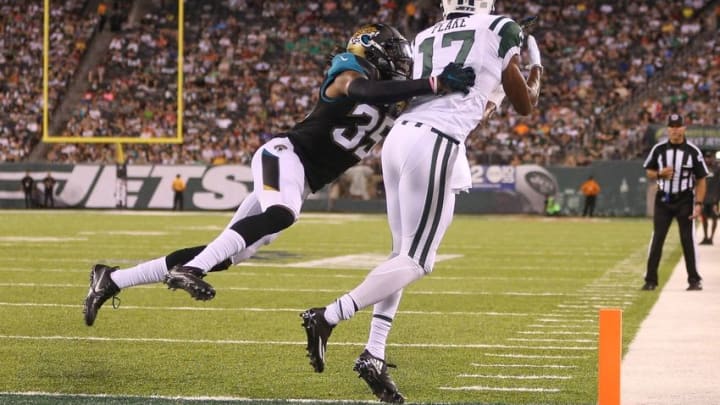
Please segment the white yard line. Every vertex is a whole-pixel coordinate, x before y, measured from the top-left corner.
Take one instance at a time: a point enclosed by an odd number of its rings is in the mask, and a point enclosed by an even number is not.
[[[509,387],[498,387],[476,386],[463,386],[459,387],[437,387],[442,390],[455,391],[483,391],[506,392],[529,392],[536,393],[540,392],[547,393],[557,393],[562,391],[560,389],[552,388],[543,388]]]
[[[160,343],[199,344],[253,345],[292,346],[307,345],[307,341],[278,341],[256,340],[232,340],[222,339],[218,340],[206,339],[182,339],[160,338],[104,337],[82,336],[39,336],[17,335],[0,335],[0,340],[22,340],[45,341],[86,341],[119,342]],[[450,344],[428,343],[391,343],[386,346],[405,348],[429,348],[452,349],[465,349],[469,348],[527,350],[561,350],[584,351],[594,351],[598,349],[594,346],[584,347],[528,346],[493,344]],[[330,345],[343,346],[353,346],[364,347],[366,342],[335,342]]]
[[[543,379],[568,380],[573,378],[572,376],[556,375],[495,375],[473,374],[460,374],[456,377],[468,378],[491,379],[505,379],[528,380],[539,380]]]
[[[50,392],[37,392],[33,391],[25,392],[4,392],[0,391],[0,397],[5,396],[49,397],[61,399],[64,398],[81,398],[116,399],[121,401],[124,399],[147,399],[154,400],[185,401],[201,403],[210,402],[222,402],[275,403],[279,402],[286,403],[308,404],[323,403],[331,404],[340,403],[350,403],[354,404],[358,403],[377,404],[377,401],[357,400],[341,400],[319,399],[291,399],[255,398],[224,396],[173,396],[151,395],[144,396],[138,395],[120,395],[98,394],[82,394],[84,393],[73,394]]]
[[[406,295],[441,295],[464,296],[511,296],[542,297],[565,296],[568,294],[558,293],[536,293],[514,292],[467,291],[444,291],[410,290],[403,293]],[[344,293],[348,291],[341,289],[314,289],[292,288],[269,288],[247,287],[223,287],[218,289],[222,291],[237,291],[297,293]],[[51,288],[88,288],[88,284],[48,283],[0,283],[0,287],[17,287],[40,288],[44,287]],[[145,286],[137,286],[131,288],[158,288],[158,285],[147,285]]]
[[[153,311],[157,310],[170,311],[206,311],[211,312],[216,311],[221,312],[225,311],[232,312],[295,312],[300,313],[307,308],[268,308],[246,307],[235,307],[231,308],[223,307],[195,307],[145,306],[121,305],[118,309],[127,310],[138,310]],[[533,316],[533,314],[503,313],[499,312],[453,312],[431,311],[398,311],[398,314],[427,316],[431,315],[436,316],[495,316],[499,317],[514,316],[522,317],[525,316]],[[22,302],[0,302],[0,307],[25,307],[29,308],[33,307],[46,308],[81,308],[82,304],[66,304],[44,303]]]
[[[479,363],[471,363],[472,366],[477,367],[507,368],[554,368],[561,369],[578,368],[577,366],[569,365],[545,364],[541,365],[533,364],[503,364],[497,363],[493,364]]]
[[[494,357],[509,358],[522,358],[545,359],[586,359],[586,356],[562,355],[540,355],[518,354],[505,354],[487,353],[483,353],[484,356]]]

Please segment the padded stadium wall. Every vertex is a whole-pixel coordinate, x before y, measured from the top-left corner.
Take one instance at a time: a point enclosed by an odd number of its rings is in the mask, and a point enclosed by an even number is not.
[[[577,215],[582,209],[583,197],[579,192],[579,186],[589,175],[593,175],[603,188],[597,202],[596,216],[644,216],[648,214],[647,201],[652,192],[645,177],[642,161],[603,161],[584,167],[543,167],[535,165],[506,166],[496,165],[472,167],[473,189],[457,198],[456,212],[486,214],[543,214],[545,197],[552,194],[560,204],[564,215]],[[127,183],[127,208],[140,210],[149,209],[162,210],[171,209],[173,200],[172,181],[178,173],[186,181],[185,210],[234,210],[253,188],[250,167],[237,165],[208,166],[190,165],[129,165]],[[0,208],[24,208],[24,196],[20,188],[20,180],[28,170],[36,182],[35,198],[38,203],[42,201],[42,179],[50,172],[57,182],[54,192],[56,207],[71,208],[112,209],[116,208],[116,167],[111,165],[3,164],[0,167]],[[332,210],[342,212],[385,212],[384,200],[359,201],[342,199],[334,202]],[[328,211],[327,191],[323,190],[309,198],[305,205],[305,211]]]

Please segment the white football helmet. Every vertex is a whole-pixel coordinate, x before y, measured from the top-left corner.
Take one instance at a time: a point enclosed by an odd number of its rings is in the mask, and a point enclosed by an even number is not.
[[[450,14],[454,13],[471,14],[490,14],[493,9],[495,0],[442,0],[443,16],[445,19]]]

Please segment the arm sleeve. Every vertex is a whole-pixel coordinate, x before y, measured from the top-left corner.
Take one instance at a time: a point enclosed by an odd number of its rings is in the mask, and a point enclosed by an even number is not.
[[[645,161],[643,165],[644,168],[649,170],[653,170],[657,171],[659,168],[658,161],[656,157],[656,153],[658,146],[659,145],[655,145],[652,149]]]
[[[428,79],[404,80],[397,81],[393,80],[376,81],[363,78],[357,78],[352,81],[348,87],[348,96],[353,99],[361,102],[373,104],[381,104],[399,102],[417,96],[433,94],[433,90]]]
[[[697,179],[708,177],[709,173],[703,157],[702,152],[698,151],[693,157],[695,161],[693,162],[694,174]]]

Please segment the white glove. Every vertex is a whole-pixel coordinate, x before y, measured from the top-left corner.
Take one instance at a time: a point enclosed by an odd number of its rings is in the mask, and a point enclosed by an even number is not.
[[[527,48],[528,52],[529,64],[531,68],[537,66],[542,69],[541,57],[539,49],[536,41],[533,35],[528,35],[527,40]]]

